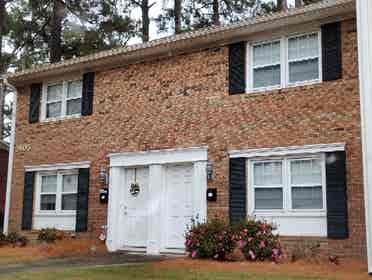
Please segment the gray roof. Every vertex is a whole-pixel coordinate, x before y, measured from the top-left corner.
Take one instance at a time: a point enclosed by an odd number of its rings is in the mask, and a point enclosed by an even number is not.
[[[111,49],[112,50],[102,51],[89,55],[71,59],[52,64],[46,64],[7,75],[10,82],[17,86],[44,79],[48,77],[60,75],[64,73],[74,71],[79,72],[103,70],[151,59],[160,58],[210,47],[216,47],[239,41],[242,37],[267,30],[272,30],[278,28],[309,22],[330,20],[351,14],[355,17],[355,0],[325,0],[304,7],[248,19],[228,25],[212,27],[163,38],[144,43]]]

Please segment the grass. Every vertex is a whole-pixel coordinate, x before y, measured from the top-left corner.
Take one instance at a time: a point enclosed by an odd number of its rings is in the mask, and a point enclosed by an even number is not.
[[[185,280],[259,280],[314,280],[318,279],[327,280],[326,278],[303,277],[295,276],[262,273],[258,274],[245,272],[223,271],[206,271],[183,268],[161,268],[150,265],[139,265],[141,266],[114,267],[83,269],[68,269],[56,271],[31,272],[23,273],[16,273],[0,277],[1,280],[68,280],[109,280],[131,280],[135,279],[154,280],[176,280],[180,279]]]

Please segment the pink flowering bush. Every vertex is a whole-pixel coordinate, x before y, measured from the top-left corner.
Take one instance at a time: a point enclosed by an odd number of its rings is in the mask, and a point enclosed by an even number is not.
[[[273,225],[263,221],[245,220],[234,226],[233,232],[234,232],[232,237],[235,242],[236,246],[242,251],[247,260],[255,261],[256,260],[262,261],[266,260],[270,260],[278,262],[281,256],[282,256],[282,252],[279,240],[279,236],[273,233],[274,228]]]
[[[241,250],[247,260],[254,261],[262,261],[269,260],[278,262],[282,255],[282,252],[278,235],[273,234],[274,229],[272,225],[266,222],[251,220],[245,220],[232,227],[217,219],[214,219],[205,223],[197,223],[193,221],[191,226],[186,233],[186,241],[185,243],[186,251],[191,258],[212,258],[218,260],[225,260],[227,256],[237,248]]]
[[[227,254],[231,253],[234,248],[235,241],[232,238],[231,230],[227,224],[217,219],[214,219],[205,223],[196,223],[194,220],[191,227],[188,230],[186,234],[186,241],[185,243],[186,251],[191,258],[212,258],[218,260],[225,260]]]

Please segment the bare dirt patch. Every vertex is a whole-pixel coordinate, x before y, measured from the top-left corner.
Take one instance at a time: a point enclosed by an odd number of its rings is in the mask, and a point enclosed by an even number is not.
[[[220,272],[227,271],[256,273],[260,275],[268,274],[277,275],[300,276],[305,276],[329,279],[352,280],[362,280],[371,279],[367,272],[367,266],[363,261],[354,259],[341,259],[338,265],[328,263],[326,261],[322,263],[316,262],[300,261],[289,263],[276,264],[268,262],[261,263],[257,262],[223,262],[204,260],[194,260],[186,258],[178,258],[164,261],[152,264],[157,268],[168,268],[172,269],[179,268],[185,268],[200,271],[216,271]]]

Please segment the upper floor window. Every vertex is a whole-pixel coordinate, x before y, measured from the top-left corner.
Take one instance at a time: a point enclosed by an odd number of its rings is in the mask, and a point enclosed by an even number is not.
[[[265,90],[273,88],[283,88],[289,86],[317,82],[321,81],[320,36],[320,32],[306,34],[287,37],[283,37],[277,40],[270,42],[257,43],[248,45],[251,60],[248,60],[249,66],[249,90],[257,91],[258,90]]]
[[[42,119],[46,120],[55,119],[60,119],[66,117],[75,116],[79,116],[81,113],[82,85],[82,80],[74,80],[72,81],[65,81],[57,83],[50,84],[46,84],[44,87],[42,102]]]

